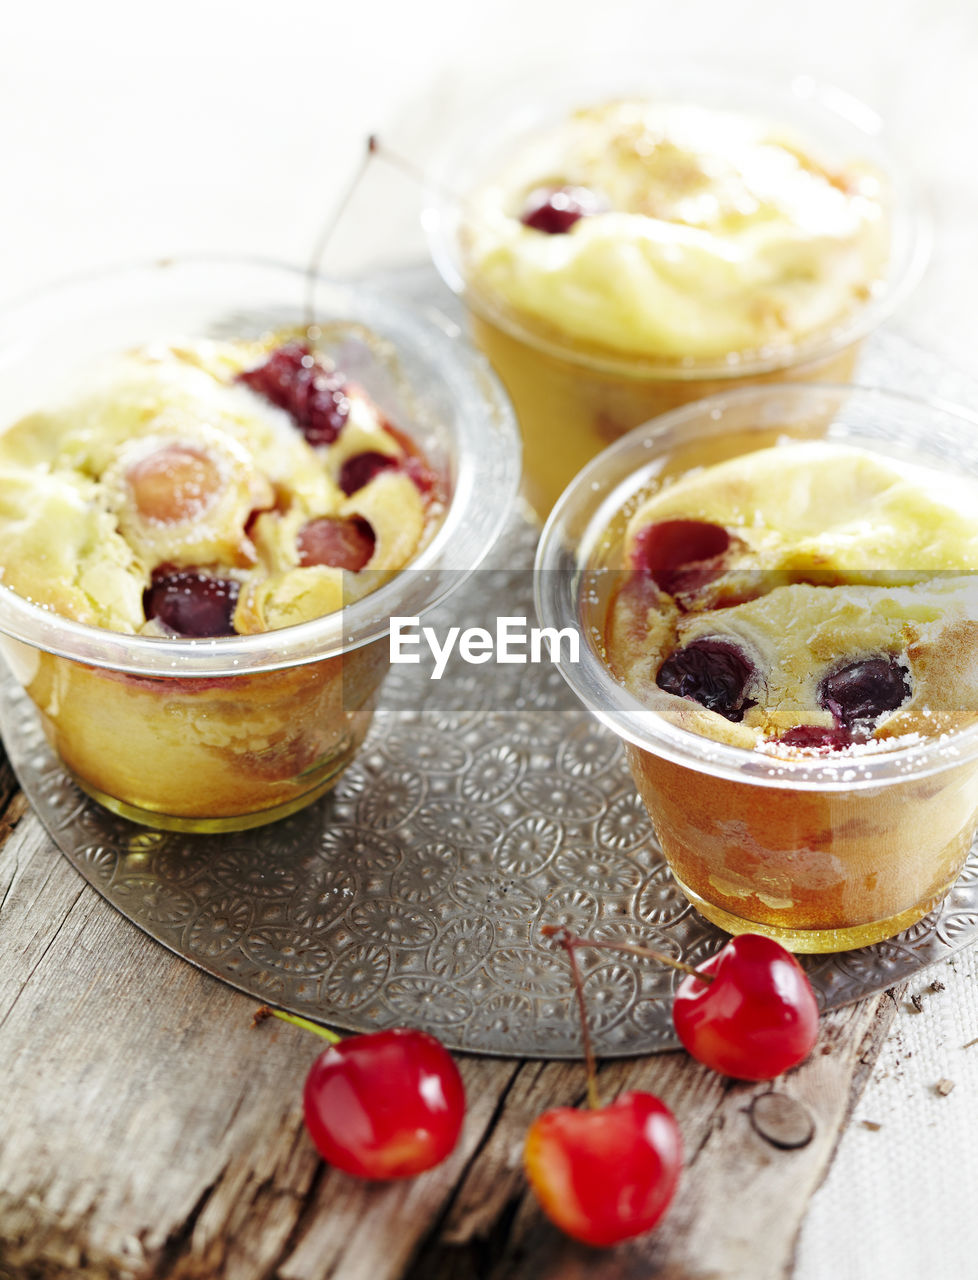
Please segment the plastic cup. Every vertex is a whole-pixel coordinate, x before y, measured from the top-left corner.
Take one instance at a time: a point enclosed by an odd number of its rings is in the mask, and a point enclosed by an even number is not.
[[[421,314],[358,286],[306,279],[302,270],[262,261],[191,259],[125,269],[71,281],[14,305],[0,317],[0,423],[51,402],[53,384],[83,370],[94,358],[159,339],[249,336],[308,321],[307,301],[322,332],[322,346],[415,442],[445,481],[449,496],[442,522],[412,563],[376,590],[333,614],[268,633],[198,640],[122,634],[83,625],[43,610],[0,584],[0,652],[37,707],[54,750],[82,788],[108,809],[151,827],[219,832],[257,826],[300,809],[332,786],[352,759],[369,727],[377,693],[389,666],[387,637],[390,615],[418,616],[439,602],[479,563],[501,529],[519,480],[519,441],[513,413],[484,361],[459,341],[456,328],[429,312]]]
[[[518,91],[494,100],[490,110],[459,121],[431,167],[431,202],[425,214],[431,252],[442,277],[464,300],[474,341],[488,356],[514,403],[524,438],[523,493],[543,518],[568,482],[597,453],[632,428],[667,411],[736,386],[789,380],[850,381],[862,341],[898,304],[918,279],[928,252],[928,234],[906,182],[881,139],[881,123],[873,111],[838,90],[801,76],[784,88],[725,79],[716,75],[616,69],[610,72],[575,69],[573,73],[524,82]],[[465,228],[474,215],[466,199],[543,129],[559,124],[575,108],[627,97],[654,98],[751,114],[788,127],[817,153],[842,163],[855,160],[869,164],[882,175],[889,194],[890,250],[887,275],[864,300],[836,324],[789,347],[751,353],[731,351],[712,359],[679,358],[589,346],[569,332],[520,312],[486,285],[465,252]]]
[[[691,468],[794,440],[824,438],[978,479],[978,429],[966,413],[877,390],[788,384],[740,390],[681,408],[632,432],[589,464],[560,498],[541,536],[536,565],[536,604],[542,626],[579,628],[582,636],[580,662],[561,665],[562,674],[586,706],[623,739],[626,757],[672,873],[687,897],[704,916],[730,933],[763,932],[798,952],[836,951],[878,942],[911,926],[940,903],[960,873],[978,827],[978,724],[887,751],[783,758],[716,742],[673,724],[635,698],[614,679],[602,655],[606,614],[616,586],[622,579],[622,542],[627,518],[642,498]]]

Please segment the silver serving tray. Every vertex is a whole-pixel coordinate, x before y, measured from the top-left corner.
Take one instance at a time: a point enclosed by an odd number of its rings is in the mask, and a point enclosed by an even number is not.
[[[437,683],[429,679],[431,663],[392,668],[367,743],[332,793],[300,814],[255,831],[223,836],[149,832],[109,813],[79,791],[47,746],[35,709],[10,676],[0,679],[0,729],[20,784],[58,847],[90,884],[134,924],[184,959],[260,1000],[352,1032],[408,1023],[428,1030],[454,1050],[563,1059],[581,1054],[566,956],[539,933],[543,924],[563,923],[599,938],[643,942],[695,965],[723,945],[726,936],[695,913],[671,878],[626,768],[618,740],[583,709],[552,666],[473,666],[455,660]],[[901,980],[978,940],[978,852],[973,848],[961,878],[941,907],[895,938],[869,948],[803,959],[823,1009],[846,1004]],[[603,951],[579,952],[596,1049],[601,1056],[642,1054],[676,1047],[669,1000],[679,975],[659,964]],[[531,569],[537,530],[524,513],[516,515],[490,562],[425,622],[436,627],[492,623],[497,614],[533,617]],[[978,408],[978,386],[899,336],[883,332],[866,343],[858,380]],[[428,266],[384,274],[384,288],[461,319],[458,307]]]
[[[334,792],[300,814],[254,831],[218,836],[148,831],[106,811],[79,790],[50,751],[31,703],[8,675],[0,685],[0,728],[19,781],[54,841],[86,880],[136,926],[196,966],[256,998],[345,1030],[365,1031],[404,1023],[425,1028],[456,1050],[553,1058],[579,1056],[581,1043],[565,955],[539,933],[543,924],[563,923],[598,938],[646,943],[695,965],[717,950],[727,937],[695,913],[671,878],[627,770],[617,737],[593,720],[550,665],[472,667],[456,659],[437,683],[429,678],[431,663],[391,668],[368,740]],[[941,907],[902,935],[878,946],[804,961],[823,1008],[838,1006],[893,984],[978,939],[978,855],[974,851],[958,884]],[[669,998],[679,975],[653,962],[602,951],[579,952],[597,1053],[609,1057],[674,1048]],[[533,616],[531,571],[536,529],[517,517],[493,559],[501,568],[480,571],[426,622],[437,627],[487,621],[499,614]]]

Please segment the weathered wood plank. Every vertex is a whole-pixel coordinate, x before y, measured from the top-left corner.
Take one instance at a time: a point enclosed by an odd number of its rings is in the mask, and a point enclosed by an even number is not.
[[[395,1278],[448,1201],[516,1068],[511,1062],[462,1060],[471,1104],[462,1141],[452,1159],[426,1177],[389,1188],[363,1185],[323,1168],[302,1128],[300,1098],[304,1073],[321,1046],[304,1032],[277,1024],[249,1025],[256,1002],[199,973],[133,928],[95,894],[51,845],[33,814],[27,814],[0,852],[0,885],[9,885],[0,919],[0,1049],[4,1086],[0,1093],[0,1274],[25,1275],[255,1278],[276,1275],[312,1280],[330,1274]]]
[[[898,991],[826,1015],[813,1057],[774,1084],[742,1085],[723,1079],[678,1053],[604,1065],[600,1073],[602,1096],[608,1100],[627,1089],[647,1089],[662,1096],[675,1111],[684,1136],[686,1165],[676,1201],[655,1233],[612,1250],[599,1252],[574,1244],[549,1225],[524,1190],[519,1168],[522,1138],[535,1115],[546,1106],[580,1101],[584,1091],[583,1069],[561,1064],[524,1068],[505,1101],[505,1108],[478,1163],[472,1167],[443,1225],[415,1262],[409,1280],[478,1277],[483,1280],[571,1280],[584,1275],[598,1280],[778,1280],[789,1275],[796,1239],[811,1195],[827,1172],[839,1137],[863,1088],[897,1008]],[[802,1103],[814,1119],[814,1138],[802,1148],[784,1151],[761,1138],[749,1120],[751,1100],[772,1088]]]
[[[808,1106],[817,1123],[813,1142],[795,1152],[773,1148],[752,1129],[746,1108],[762,1087],[730,1084],[678,1054],[601,1065],[603,1096],[638,1087],[658,1092],[677,1111],[689,1160],[677,1201],[657,1234],[603,1254],[575,1246],[544,1221],[525,1187],[520,1160],[525,1130],[540,1110],[583,1100],[585,1075],[580,1064],[462,1058],[470,1106],[462,1143],[448,1162],[418,1180],[386,1187],[360,1184],[324,1167],[302,1131],[301,1080],[319,1045],[299,1030],[273,1023],[250,1027],[255,1002],[198,972],[129,925],[61,857],[10,786],[0,825],[0,1029],[0,1280],[327,1280],[436,1280],[594,1277],[609,1280],[655,1277],[785,1277],[808,1197],[823,1176],[896,1007],[888,995],[827,1016],[814,1058],[776,1086]]]

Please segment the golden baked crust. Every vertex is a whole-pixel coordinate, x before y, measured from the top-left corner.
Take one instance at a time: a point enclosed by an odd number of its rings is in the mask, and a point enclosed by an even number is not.
[[[815,147],[774,122],[735,112],[676,102],[630,99],[585,108],[514,148],[505,168],[467,198],[463,241],[467,282],[473,294],[551,339],[630,358],[692,363],[773,356],[827,333],[859,311],[880,286],[889,258],[889,197],[882,177],[854,158],[839,166],[818,156]],[[547,234],[524,223],[526,204],[545,191],[585,191],[597,206],[562,234]]]
[[[235,632],[246,633],[276,629],[329,613],[379,585],[415,556],[440,512],[438,493],[424,491],[399,464],[417,458],[362,390],[344,385],[346,419],[334,442],[310,443],[287,413],[240,379],[297,335],[272,334],[260,341],[178,343],[125,352],[98,369],[61,405],[29,415],[0,434],[0,582],[34,602],[82,623],[123,632],[159,632],[161,623],[145,615],[144,594],[159,569],[196,569],[236,584]],[[362,572],[329,564],[303,562],[302,534],[310,522],[325,518],[368,523],[374,542]],[[395,465],[378,470],[354,489],[340,487],[341,468],[362,453],[389,457]]]
[[[866,660],[882,664],[902,701],[862,720],[848,742],[842,734],[830,745],[868,751],[937,735],[978,720],[978,538],[978,488],[969,482],[908,465],[887,462],[862,450],[818,441],[762,450],[689,473],[642,504],[629,521],[625,541],[626,585],[616,593],[606,629],[606,653],[613,671],[631,691],[675,723],[716,741],[792,755],[810,749],[791,730],[849,730],[825,689],[832,676]],[[692,697],[664,691],[664,663],[696,646],[726,646],[748,670],[743,698],[733,710],[713,709]],[[687,520],[690,538],[701,528],[719,528],[730,541],[721,554],[684,565],[648,564],[654,531]]]

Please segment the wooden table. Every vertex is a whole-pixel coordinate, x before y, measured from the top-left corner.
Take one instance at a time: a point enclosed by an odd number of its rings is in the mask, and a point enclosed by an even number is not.
[[[361,1184],[323,1165],[303,1130],[300,1100],[304,1074],[320,1047],[308,1034],[275,1021],[251,1026],[257,1002],[200,972],[140,932],[100,897],[60,854],[27,803],[4,759],[0,780],[0,1280],[178,1280],[463,1280],[696,1278],[760,1280],[786,1276],[809,1198],[824,1176],[902,997],[899,989],[828,1014],[812,1058],[773,1087],[806,1107],[815,1123],[811,1141],[789,1150],[762,1136],[751,1116],[752,1100],[772,1087],[728,1082],[679,1053],[602,1063],[599,1080],[605,1099],[634,1086],[659,1093],[677,1114],[687,1148],[686,1166],[677,1199],[657,1232],[615,1250],[595,1251],[568,1241],[541,1216],[521,1174],[521,1147],[528,1126],[541,1109],[583,1101],[584,1067],[574,1063],[461,1057],[469,1104],[462,1140],[449,1161],[414,1181],[390,1185]]]

